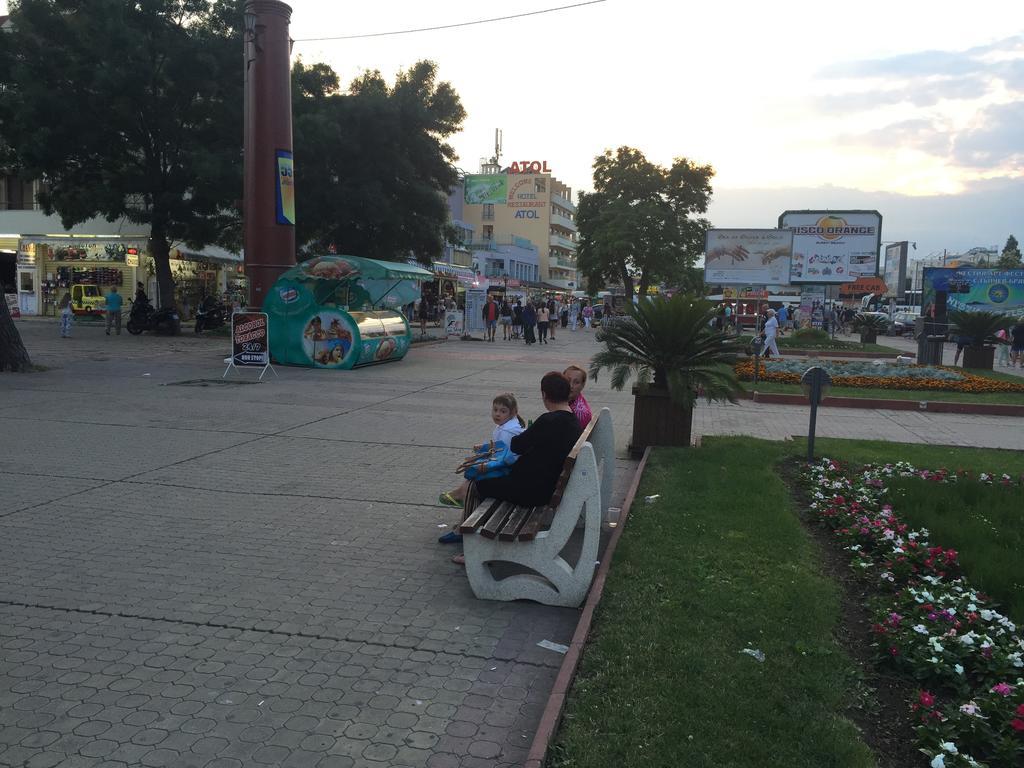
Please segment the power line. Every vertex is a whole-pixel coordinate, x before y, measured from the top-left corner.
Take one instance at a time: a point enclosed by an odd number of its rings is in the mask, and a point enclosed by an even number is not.
[[[590,0],[585,2],[512,15],[459,23],[404,30],[340,36],[296,39],[292,42],[312,42],[342,40],[380,37],[450,29],[496,22],[544,14],[606,2],[606,0]]]

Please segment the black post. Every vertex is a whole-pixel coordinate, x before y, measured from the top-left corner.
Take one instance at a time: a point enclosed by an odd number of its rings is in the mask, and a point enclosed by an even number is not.
[[[755,388],[757,386],[759,373],[760,345],[759,340],[756,336],[753,343],[755,352],[754,355],[754,361],[753,380],[752,384]]]

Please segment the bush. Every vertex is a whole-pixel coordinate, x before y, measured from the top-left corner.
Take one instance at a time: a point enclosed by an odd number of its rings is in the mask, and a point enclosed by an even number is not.
[[[791,339],[809,345],[820,345],[829,343],[831,340],[829,334],[820,329],[814,328],[802,328],[793,332]]]

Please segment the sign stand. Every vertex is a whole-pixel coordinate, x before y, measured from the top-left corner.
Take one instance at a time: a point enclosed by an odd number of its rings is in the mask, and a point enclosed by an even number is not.
[[[226,378],[229,372],[233,369],[238,370],[241,366],[236,366],[233,358],[225,358],[227,364],[227,368],[222,376],[222,380]],[[275,374],[275,378],[278,374],[272,365],[268,361],[262,368],[258,379],[260,382],[268,369]]]
[[[257,381],[261,381],[268,369],[278,376],[270,361],[269,336],[269,318],[267,313],[257,312],[236,311],[232,315],[231,323],[232,329],[232,355],[226,359],[227,366],[221,379],[225,379],[231,370],[246,367],[260,367],[261,371]]]

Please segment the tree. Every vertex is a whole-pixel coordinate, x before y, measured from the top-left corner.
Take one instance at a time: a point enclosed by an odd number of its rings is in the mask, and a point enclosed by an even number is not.
[[[298,179],[297,243],[302,254],[323,253],[333,244],[337,252],[388,260],[406,260],[412,253],[425,264],[441,256],[446,241],[454,240],[455,233],[448,223],[447,195],[457,182],[456,153],[444,140],[459,130],[466,115],[457,94],[448,82],[437,82],[436,64],[424,60],[397,75],[394,85],[390,87],[378,71],[364,73],[342,94],[337,75],[324,64],[306,65],[297,61],[292,73],[295,154]]]
[[[10,147],[20,173],[46,182],[39,200],[47,214],[57,212],[66,228],[100,215],[111,221],[123,218],[150,229],[149,251],[154,260],[162,304],[173,302],[173,282],[169,262],[170,242],[180,240],[197,249],[209,243],[235,244],[238,240],[238,213],[232,205],[241,196],[242,142],[241,3],[237,0],[19,0],[10,4],[13,31],[4,37],[0,58],[0,142]]]
[[[11,317],[5,297],[0,292],[0,372],[7,370],[14,372],[28,372],[31,368],[31,361],[22,341],[20,334]]]
[[[1022,254],[1017,239],[1011,234],[1008,238],[997,263],[998,269],[1017,269],[1022,267]]]
[[[579,232],[578,265],[592,286],[620,280],[631,296],[635,277],[641,295],[645,295],[649,286],[660,280],[685,281],[685,270],[692,266],[702,251],[709,222],[700,216],[706,212],[712,192],[710,181],[715,172],[710,165],[698,165],[685,158],[676,158],[669,169],[649,162],[639,150],[625,146],[612,153],[610,149],[594,160],[593,192],[582,194],[577,209],[577,223]]]

